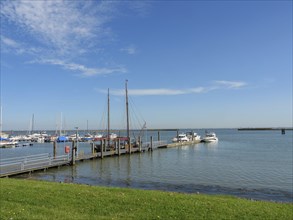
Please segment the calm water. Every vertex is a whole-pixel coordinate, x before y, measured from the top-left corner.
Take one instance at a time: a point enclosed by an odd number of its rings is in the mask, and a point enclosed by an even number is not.
[[[286,135],[281,135],[281,131],[238,131],[234,129],[214,129],[219,139],[219,143],[209,144],[201,143],[195,145],[156,150],[152,152],[115,157],[79,162],[73,167],[67,166],[31,174],[18,176],[18,178],[27,178],[95,185],[113,186],[174,191],[193,193],[226,194],[255,199],[270,200],[292,202],[292,186],[293,182],[292,153],[292,131],[286,131]],[[22,155],[36,154],[45,152],[52,153],[52,143],[46,144],[35,144],[31,147],[22,147],[11,149],[0,149],[1,158]],[[89,143],[80,143],[78,152],[90,152]],[[173,132],[161,132],[161,139],[170,139],[177,134]],[[63,143],[59,146],[59,154],[64,154],[64,145],[70,145],[70,143]],[[204,135],[204,130],[193,130],[199,134]],[[149,135],[157,136],[157,133],[149,133]]]

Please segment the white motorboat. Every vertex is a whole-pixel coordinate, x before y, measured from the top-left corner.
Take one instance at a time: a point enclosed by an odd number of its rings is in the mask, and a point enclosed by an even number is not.
[[[189,139],[186,134],[182,133],[177,136],[179,137],[174,137],[172,140],[172,142],[182,142],[189,141]]]
[[[17,146],[18,144],[18,142],[17,141],[3,140],[1,138],[0,143],[0,148],[13,148]]]
[[[219,140],[218,139],[215,133],[213,132],[206,132],[206,133],[203,139],[202,140],[202,141],[207,143],[211,142],[215,142]]]
[[[102,138],[104,136],[101,134],[95,134],[93,138],[95,139],[96,138]]]
[[[201,136],[196,133],[191,132],[187,132],[186,134],[190,141],[200,141],[201,140]]]
[[[117,138],[118,136],[118,135],[114,133],[110,133],[110,136],[109,136],[111,140]],[[108,138],[108,135],[103,135],[103,138]]]

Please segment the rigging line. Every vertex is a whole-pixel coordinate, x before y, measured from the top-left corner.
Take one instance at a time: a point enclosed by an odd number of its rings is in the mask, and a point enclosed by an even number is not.
[[[130,99],[131,106],[132,105],[135,107],[133,108],[137,110],[134,112],[138,112],[139,115],[143,121],[144,123],[145,121],[145,120],[140,111],[139,110],[139,109],[136,105],[131,96]]]
[[[105,119],[107,103],[104,105],[104,107],[102,117],[100,121],[100,125],[99,123],[101,130],[101,132],[102,130],[104,134],[106,130],[105,125]]]
[[[140,117],[141,117],[144,122],[145,120],[143,116],[139,110],[139,109],[132,98],[133,97],[130,97],[130,101],[131,103],[134,107],[138,113]]]
[[[138,124],[138,128],[141,128],[142,126],[142,125],[138,116],[134,110],[132,106],[133,105],[130,105],[131,111],[131,113],[132,111],[135,118],[135,120],[136,120]]]

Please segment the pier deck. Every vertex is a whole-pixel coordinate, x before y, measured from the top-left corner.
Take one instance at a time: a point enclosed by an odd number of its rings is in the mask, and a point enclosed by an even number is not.
[[[21,157],[10,158],[2,159],[0,161],[0,178],[5,177],[27,173],[33,172],[39,170],[45,170],[50,168],[62,166],[66,165],[70,165],[72,161],[72,157],[68,154],[58,156],[54,157],[50,156],[48,152],[43,154],[40,154]],[[116,150],[87,154],[77,154],[74,161],[80,161],[117,155],[129,154],[129,151],[126,149],[119,149],[121,150],[116,149]],[[152,143],[146,142],[139,148],[132,148],[131,153],[143,152],[154,149],[165,147],[167,147],[167,141],[155,141]]]
[[[40,170],[45,170],[50,168],[63,166],[72,164],[72,156],[69,154],[62,155],[54,157],[50,156],[48,152],[44,154],[32,155],[28,156],[11,158],[1,159],[0,162],[0,178],[23,174],[25,173],[29,173]],[[141,147],[132,148],[130,153],[138,153],[142,152],[151,151],[155,149],[163,148],[180,146],[194,144],[199,143],[199,141],[195,141],[181,142],[169,144],[165,141],[154,141],[152,142],[147,142],[143,143]],[[122,155],[129,154],[129,149],[117,149],[108,151],[91,153],[89,154],[77,154],[75,158],[75,162],[81,161],[95,159],[112,156],[117,156]]]

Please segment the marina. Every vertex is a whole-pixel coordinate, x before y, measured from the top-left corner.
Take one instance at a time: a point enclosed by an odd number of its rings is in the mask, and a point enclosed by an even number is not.
[[[152,135],[149,142],[142,142],[140,138],[138,144],[132,146],[127,145],[127,138],[121,138],[117,137],[113,138],[96,138],[86,142],[86,144],[91,150],[85,154],[84,152],[77,154],[79,141],[73,140],[71,146],[67,145],[63,148],[66,154],[57,157],[57,141],[52,143],[53,149],[53,156],[48,153],[45,154],[31,155],[23,157],[5,158],[0,158],[0,178],[17,175],[25,173],[29,173],[40,170],[45,170],[50,168],[63,166],[66,165],[75,165],[76,162],[85,160],[103,158],[109,156],[118,156],[126,154],[139,153],[150,151],[161,148],[181,146],[200,143],[201,139],[193,137],[185,141],[179,140],[174,143],[169,143],[164,140],[160,140],[160,132],[158,131],[157,141],[154,141]],[[32,144],[27,144],[27,143],[20,146],[32,146]],[[67,138],[63,143],[68,142]]]
[[[146,150],[140,154],[134,147],[137,152],[128,153],[124,154],[125,149],[120,149],[121,156],[117,155],[118,151],[103,151],[103,160],[98,153],[96,158],[90,158],[92,149],[89,142],[79,142],[75,166],[70,166],[71,156],[67,164],[46,169],[37,170],[13,176],[13,178],[23,178],[93,185],[150,189],[191,193],[223,194],[234,195],[247,198],[288,202],[292,202],[292,131],[288,131],[283,135],[277,131],[237,131],[237,129],[213,129],[220,141],[211,143],[193,143],[184,142],[172,143],[172,139],[177,133],[176,129],[166,131],[160,130],[160,140],[167,140],[167,147],[154,149],[153,151]],[[53,159],[54,155],[53,143],[34,143],[33,146],[0,149],[0,155],[1,159],[48,153]],[[55,150],[57,156],[64,155],[66,145],[70,147],[70,156],[72,143],[68,142],[59,142]],[[153,137],[153,142],[158,141],[158,130],[149,130],[148,135]],[[204,134],[206,129],[194,129],[199,134]],[[178,133],[188,133],[191,129],[181,129]],[[148,142],[150,138],[143,141]]]

